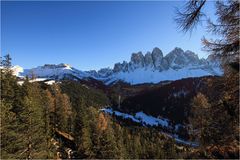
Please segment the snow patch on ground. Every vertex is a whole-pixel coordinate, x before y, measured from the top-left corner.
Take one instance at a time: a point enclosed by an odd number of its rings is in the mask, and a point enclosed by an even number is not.
[[[37,79],[30,80],[28,81],[32,83],[33,82],[38,82],[47,80],[47,78],[35,78]]]
[[[164,127],[168,127],[169,125],[169,120],[165,119],[161,119],[146,115],[145,113],[141,112],[137,112],[135,115],[135,117],[141,121],[142,122],[148,125],[155,126],[159,126],[159,125]]]
[[[135,116],[128,114],[117,111],[115,111],[111,108],[107,107],[107,108],[100,109],[100,111],[107,113],[111,115],[113,115],[121,117],[124,119],[129,119],[135,122],[143,124],[143,126],[149,125],[151,126],[155,126],[170,127],[168,119],[160,118],[156,118],[152,116],[147,115],[143,112],[137,112],[135,115]],[[199,143],[187,141],[179,138],[178,135],[174,134],[174,135],[162,132],[165,135],[171,138],[175,139],[176,142],[179,143],[192,146],[193,147],[197,147]],[[180,126],[182,126],[181,124],[177,124],[176,126],[175,124],[175,129],[178,130]]]
[[[145,126],[148,125],[152,126],[156,126],[169,127],[169,121],[168,119],[160,118],[156,118],[152,116],[148,115],[147,115],[143,112],[138,112],[134,115],[132,115],[124,113],[117,111],[115,111],[111,108],[102,108],[104,109],[99,109],[102,111],[106,113],[108,113],[112,115],[112,114],[116,114],[114,115],[121,117],[125,119],[130,119],[135,122],[140,123],[141,123]]]
[[[18,81],[17,84],[21,86],[23,85],[24,81]]]
[[[50,80],[46,78],[35,78],[37,79],[29,80],[30,83],[36,82],[40,82],[45,81],[44,83],[48,85],[52,85],[57,82],[54,80]],[[25,80],[23,80],[16,82],[20,85],[23,85],[24,81]]]
[[[45,84],[52,85],[57,82],[54,81],[56,80],[52,80],[44,82]]]
[[[121,117],[125,119],[130,119],[135,122],[140,123],[141,121],[137,119],[133,116],[129,114],[127,114],[117,111],[115,111],[110,108],[102,108],[104,109],[99,109],[102,111],[106,113],[109,113],[111,115],[115,114],[117,116]]]

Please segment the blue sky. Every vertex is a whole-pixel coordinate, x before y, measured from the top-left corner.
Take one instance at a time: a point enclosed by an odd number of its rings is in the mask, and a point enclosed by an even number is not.
[[[171,51],[174,47],[180,47],[185,50],[191,50],[198,53],[199,57],[206,57],[208,54],[201,50],[201,39],[203,35],[208,37],[210,36],[201,25],[191,34],[184,34],[178,30],[174,21],[175,11],[175,7],[179,7],[185,4],[181,1],[139,2],[131,2],[127,1],[123,2],[83,2],[79,1],[71,2],[64,1],[60,2],[1,2],[1,55],[8,53],[12,56],[14,65],[19,65],[25,68],[30,68],[45,64],[51,64],[66,63],[70,64],[74,67],[82,70],[99,69],[105,67],[113,67],[114,63],[130,60],[131,53],[141,51],[145,54],[147,51],[151,51],[155,47],[159,47],[165,55]],[[213,17],[214,15],[213,2],[208,2],[207,6],[205,6],[205,10],[208,16]]]

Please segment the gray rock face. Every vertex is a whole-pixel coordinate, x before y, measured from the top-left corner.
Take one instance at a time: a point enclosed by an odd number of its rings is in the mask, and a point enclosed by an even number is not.
[[[106,77],[110,76],[113,72],[113,70],[109,68],[103,68],[101,69],[97,72],[100,77]]]
[[[186,61],[187,64],[198,65],[200,64],[200,61],[198,55],[191,51],[188,50],[184,52],[184,54]]]
[[[160,49],[156,47],[156,48],[153,49],[152,53],[152,57],[155,69],[162,70],[162,68],[161,63],[163,58],[163,54],[161,50]]]
[[[122,62],[124,63],[117,63],[114,65],[113,72],[122,72],[120,71],[127,72],[129,67],[130,62],[129,64],[125,61]]]
[[[169,68],[170,67],[174,69],[179,69],[184,67],[185,66],[190,65],[197,66],[195,65],[200,65],[202,63],[199,59],[197,55],[193,52],[188,50],[184,52],[181,48],[175,48],[175,49],[168,54],[167,54],[165,58],[166,58],[169,64]]]
[[[118,72],[122,71],[122,64],[121,63],[117,63],[114,65],[113,72]]]
[[[94,70],[90,70],[85,72],[93,76],[94,77],[99,77],[98,72]]]
[[[150,52],[147,52],[144,58],[144,62],[146,67],[148,67],[152,68],[154,65],[152,55]]]
[[[183,62],[185,62],[183,57],[184,53],[184,52],[181,48],[177,48],[176,46],[176,48],[166,55],[165,58],[171,67],[175,68],[180,65],[183,64],[185,63]]]
[[[46,64],[43,66],[41,66],[41,68],[45,68],[52,69],[59,68],[70,67],[68,68],[72,67],[68,64],[62,63],[58,64],[57,65],[55,64]]]
[[[167,58],[163,58],[161,65],[161,69],[164,70],[170,69],[169,68],[169,64],[167,60],[165,59]]]
[[[142,53],[143,52],[139,52],[137,53],[133,53],[131,57],[130,69],[131,68],[133,70],[137,68],[140,68],[144,67],[144,57]]]
[[[123,61],[122,66],[122,71],[124,72],[128,71],[128,63],[125,61]]]

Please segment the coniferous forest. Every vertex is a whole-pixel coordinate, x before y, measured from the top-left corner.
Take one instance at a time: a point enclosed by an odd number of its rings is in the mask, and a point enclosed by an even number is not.
[[[12,59],[9,54],[1,57],[1,113],[1,123],[0,127],[1,137],[1,159],[209,159],[239,159],[239,31],[239,1],[230,1],[226,2],[218,1],[216,5],[217,25],[209,20],[208,25],[209,33],[220,35],[220,39],[213,40],[203,39],[204,49],[214,57],[220,57],[224,72],[222,76],[208,76],[201,78],[191,78],[170,82],[155,84],[132,85],[121,82],[108,86],[101,82],[92,79],[82,80],[66,77],[50,85],[40,81],[34,81],[37,77],[34,73],[23,78],[15,76],[12,69]],[[110,106],[117,110],[134,115],[137,111],[142,110],[149,114],[154,115],[158,112],[172,120],[173,125],[180,123],[185,125],[176,132],[173,127],[167,128],[138,123],[126,118],[120,117],[115,113],[109,114],[101,110]],[[185,8],[177,10],[175,21],[183,32],[191,32],[203,14],[201,10],[207,0],[193,1],[186,2]],[[168,91],[184,85],[191,90],[188,97],[182,96],[169,98],[165,96]],[[177,135],[190,143],[181,143],[170,135]],[[168,102],[172,104],[166,108],[160,108],[164,105],[167,106]],[[24,81],[21,85],[18,81]]]

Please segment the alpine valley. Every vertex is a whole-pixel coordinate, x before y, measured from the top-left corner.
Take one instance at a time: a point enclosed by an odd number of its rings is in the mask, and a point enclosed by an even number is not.
[[[166,135],[176,140],[177,143],[194,146],[198,146],[197,142],[193,142],[189,141],[189,136],[186,129],[190,110],[191,100],[200,91],[207,94],[207,85],[206,80],[217,78],[223,74],[220,63],[220,59],[210,56],[206,59],[199,59],[198,55],[189,50],[185,51],[177,47],[164,56],[161,50],[156,47],[150,52],[148,52],[144,55],[140,52],[132,54],[130,62],[123,61],[122,63],[116,63],[113,68],[104,68],[97,71],[93,70],[89,71],[82,71],[63,63],[57,65],[53,64],[48,64],[30,69],[22,69],[18,66],[13,67],[14,74],[18,75],[19,79],[18,83],[23,85],[25,77],[33,78],[29,82],[40,82],[49,85],[56,83],[63,83],[60,85],[65,86],[65,83],[73,83],[82,85],[88,90],[94,89],[104,93],[108,100],[106,104],[100,107],[100,111],[116,117],[123,122],[127,120],[136,125],[152,127],[158,127]]]
[[[164,56],[162,52],[159,48],[154,48],[152,52],[148,52],[144,55],[140,52],[132,54],[130,62],[115,63],[114,68],[104,68],[97,71],[93,70],[89,71],[82,71],[63,63],[57,65],[53,64],[48,64],[30,69],[24,69],[19,66],[10,67],[10,57],[6,56],[1,72],[3,76],[3,83],[6,89],[10,84],[11,87],[3,93],[8,101],[3,103],[9,104],[13,102],[17,113],[24,117],[26,113],[35,118],[25,122],[29,128],[28,132],[35,132],[31,135],[35,136],[37,131],[48,138],[46,142],[53,148],[48,148],[46,154],[42,153],[39,157],[49,156],[59,158],[146,158],[170,158],[181,157],[185,158],[200,157],[220,157],[223,155],[211,145],[207,150],[209,156],[203,156],[202,150],[197,149],[201,146],[201,141],[193,136],[192,132],[189,129],[194,121],[191,119],[193,112],[193,104],[196,103],[205,107],[209,105],[205,97],[210,97],[209,102],[214,102],[225,87],[218,87],[224,83],[222,65],[223,61],[211,55],[206,59],[199,59],[198,55],[190,51],[184,51],[180,48],[176,48]],[[237,150],[232,151],[227,148],[222,148],[228,153],[227,157],[237,157]],[[39,130],[39,125],[43,126],[48,125],[49,131]],[[23,112],[16,107],[26,106],[27,110]],[[22,98],[8,98],[9,93],[14,93],[13,96]],[[195,111],[198,115],[202,115],[202,111]],[[208,111],[203,113],[209,115],[211,112]],[[39,144],[44,146],[44,142]],[[13,152],[12,157],[16,157]],[[41,139],[39,136],[34,138]],[[202,100],[199,103],[198,98]],[[31,115],[36,113],[40,115]],[[141,147],[146,149],[138,149]],[[216,151],[218,155],[214,155]]]

